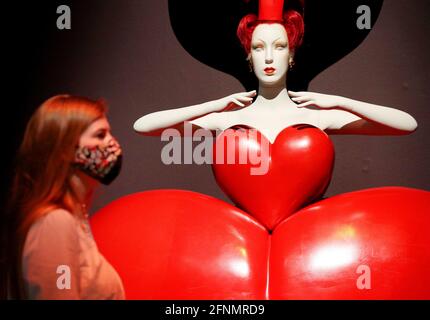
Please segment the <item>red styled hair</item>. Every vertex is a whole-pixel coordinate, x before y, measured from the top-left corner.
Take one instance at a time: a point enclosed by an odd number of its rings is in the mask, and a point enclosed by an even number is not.
[[[240,22],[237,31],[237,35],[247,55],[249,55],[251,49],[251,45],[252,35],[256,27],[261,24],[267,24],[278,23],[284,26],[287,33],[289,45],[289,49],[294,52],[302,43],[303,36],[304,32],[304,22],[303,18],[301,14],[294,10],[289,10],[283,13],[283,21],[264,21],[258,20],[258,17],[254,14],[249,14],[243,17]]]

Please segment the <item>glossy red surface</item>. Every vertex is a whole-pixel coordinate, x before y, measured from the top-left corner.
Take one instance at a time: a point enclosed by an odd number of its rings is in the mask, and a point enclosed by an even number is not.
[[[403,299],[430,299],[430,217],[429,212],[430,192],[400,187],[386,187],[352,192],[329,198],[310,205],[284,221],[270,235],[261,224],[244,212],[220,200],[194,192],[175,190],[157,190],[139,193],[118,199],[98,212],[91,220],[94,235],[100,250],[120,274],[123,281],[128,299]],[[365,282],[360,280],[363,275],[358,270],[369,276]]]
[[[259,3],[259,20],[272,21],[281,21],[283,12],[284,0],[260,0]]]
[[[383,187],[342,194],[321,201],[301,210],[280,224],[273,234],[272,239],[270,267],[270,299],[430,299],[430,192],[414,189],[395,187]]]
[[[126,291],[126,299],[265,299],[267,274],[266,270],[268,250],[269,236],[264,228],[250,216],[225,202],[202,194],[181,190],[156,190],[134,194],[117,200],[98,212],[91,220],[93,233],[100,250],[120,274]]]
[[[213,170],[217,183],[239,208],[252,215],[270,230],[274,229],[280,222],[302,207],[323,194],[330,181],[334,164],[334,147],[326,133],[311,125],[301,124],[285,128],[278,135],[272,145],[265,136],[255,129],[228,129],[218,136],[213,148]],[[251,156],[250,150],[260,155],[260,158]],[[241,157],[248,157],[246,161],[240,161]]]

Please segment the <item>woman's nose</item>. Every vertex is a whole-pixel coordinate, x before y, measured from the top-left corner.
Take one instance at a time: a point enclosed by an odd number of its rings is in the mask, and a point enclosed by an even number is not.
[[[115,139],[111,133],[109,133],[106,135],[106,139],[105,137],[106,141],[107,145],[108,145],[114,141]]]

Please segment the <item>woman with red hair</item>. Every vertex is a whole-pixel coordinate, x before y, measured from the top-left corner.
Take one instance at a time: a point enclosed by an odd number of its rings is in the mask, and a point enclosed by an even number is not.
[[[237,35],[246,53],[251,68],[259,81],[258,96],[256,91],[233,94],[224,98],[197,105],[157,112],[143,116],[134,123],[135,131],[147,135],[159,135],[163,129],[171,127],[181,129],[186,121],[199,127],[211,130],[224,130],[235,125],[242,125],[259,130],[273,143],[279,133],[285,128],[298,123],[308,123],[331,134],[399,135],[408,134],[416,130],[417,122],[411,115],[398,109],[371,104],[339,96],[308,92],[294,92],[287,89],[287,77],[289,69],[293,68],[295,54],[302,42],[304,31],[304,22],[301,14],[294,10],[284,10],[284,0],[260,0],[259,15],[250,14],[243,17],[238,26]],[[246,107],[239,110],[231,110],[237,107]]]
[[[90,205],[95,190],[99,183],[109,184],[119,173],[121,167],[122,153],[120,146],[112,135],[106,115],[106,105],[101,101],[94,101],[86,98],[67,95],[58,95],[47,100],[35,112],[28,123],[18,155],[9,208],[10,229],[11,237],[9,245],[9,296],[13,298],[40,299],[121,299],[125,297],[121,280],[113,268],[99,252],[92,236],[88,221],[87,209]]]

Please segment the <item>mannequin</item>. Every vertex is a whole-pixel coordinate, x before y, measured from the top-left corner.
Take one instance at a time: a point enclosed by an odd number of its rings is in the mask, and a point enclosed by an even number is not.
[[[136,193],[118,200],[106,207],[94,218],[95,234],[107,256],[117,263],[124,281],[128,297],[148,299],[419,299],[426,298],[430,280],[426,275],[429,268],[429,234],[424,231],[429,225],[428,210],[430,191],[392,186],[353,191],[322,199],[331,178],[334,165],[334,146],[328,134],[398,135],[411,133],[418,127],[415,119],[404,111],[332,95],[309,92],[288,91],[288,74],[294,66],[296,51],[302,41],[304,26],[301,14],[293,10],[283,11],[283,0],[260,0],[259,16],[247,15],[240,21],[237,34],[252,69],[259,82],[258,90],[233,94],[223,98],[196,105],[152,113],[135,121],[134,129],[144,135],[158,135],[168,128],[177,128],[187,137],[189,133],[188,126],[214,131],[218,134],[212,149],[235,155],[252,150],[261,155],[267,140],[249,131],[257,129],[270,143],[265,154],[268,161],[263,174],[254,174],[251,169],[254,162],[243,163],[213,162],[212,169],[217,183],[234,205],[206,195],[186,190],[162,189]],[[233,145],[219,143],[236,134]],[[116,245],[112,246],[111,237],[114,232]]]
[[[258,19],[253,15],[244,16],[239,26],[238,34],[249,60],[254,73],[259,81],[258,96],[256,91],[237,93],[223,98],[192,106],[156,112],[143,116],[134,123],[134,130],[145,135],[159,135],[166,128],[183,128],[184,120],[207,130],[224,130],[235,125],[243,125],[257,129],[273,143],[280,132],[287,127],[299,123],[310,124],[323,130],[328,134],[400,135],[409,134],[416,130],[418,124],[412,116],[405,112],[397,109],[359,101],[339,96],[308,92],[292,92],[287,89],[288,71],[293,65],[295,51],[301,42],[304,21],[298,13],[291,10],[282,14],[284,20],[279,20],[280,13],[276,11],[277,17],[261,10]],[[250,42],[244,39],[248,35]]]

